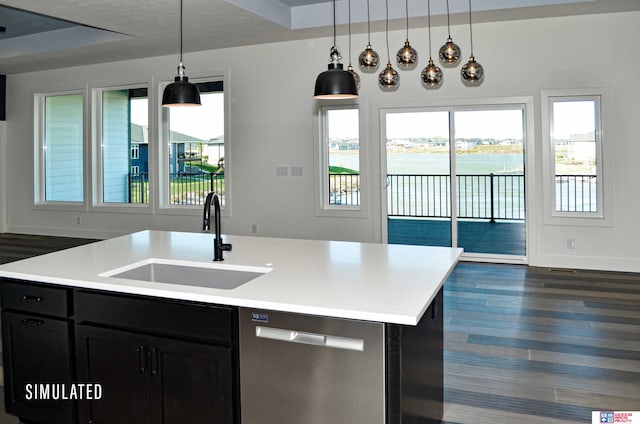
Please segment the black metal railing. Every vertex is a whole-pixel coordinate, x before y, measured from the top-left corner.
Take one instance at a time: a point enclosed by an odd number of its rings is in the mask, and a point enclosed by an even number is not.
[[[456,198],[457,214],[459,218],[498,220],[525,220],[525,198],[524,175],[520,174],[458,174],[456,180]],[[387,178],[388,186],[387,190],[388,216],[410,217],[451,218],[451,184],[449,175],[389,174]]]
[[[360,174],[329,174],[329,204],[333,205],[356,206],[360,205]]]
[[[213,173],[173,173],[169,175],[169,205],[203,205],[205,201],[207,193],[212,190],[221,196],[221,202],[224,206],[224,198],[225,186],[224,173],[215,174]],[[144,173],[128,175],[129,193],[129,203],[143,204],[149,202],[149,193],[148,174]]]
[[[561,212],[597,212],[597,180],[595,175],[555,175],[556,199],[556,211]]]

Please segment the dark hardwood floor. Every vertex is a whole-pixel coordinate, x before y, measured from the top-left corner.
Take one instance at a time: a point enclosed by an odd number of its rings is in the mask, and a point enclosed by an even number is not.
[[[0,235],[0,264],[6,263],[52,252],[78,246],[96,241],[91,239],[29,235],[4,233]]]
[[[640,274],[552,270],[520,266],[460,263],[445,284],[445,418],[447,424],[515,423],[591,423],[591,410],[640,410]]]
[[[558,271],[522,266],[469,263],[459,263],[445,285],[445,424],[498,424],[523,423],[530,424],[591,423],[591,410],[640,410],[640,274]],[[53,237],[0,234],[0,264],[87,243],[94,240]],[[18,423],[16,419],[0,412],[0,424]]]

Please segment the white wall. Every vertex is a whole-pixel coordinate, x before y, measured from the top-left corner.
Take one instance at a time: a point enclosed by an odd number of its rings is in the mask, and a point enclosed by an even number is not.
[[[419,84],[419,70],[401,72],[401,86],[396,93],[383,93],[376,85],[376,75],[362,75],[361,103],[366,131],[360,142],[368,144],[369,191],[362,196],[369,207],[367,216],[358,218],[315,217],[314,178],[313,84],[318,73],[326,68],[331,38],[316,39],[187,54],[185,60],[189,77],[220,71],[228,72],[231,156],[233,200],[232,215],[224,220],[223,227],[226,233],[250,234],[252,224],[258,224],[259,235],[377,242],[381,240],[379,108],[469,102],[475,99],[531,96],[534,100],[534,134],[529,134],[529,142],[533,144],[529,185],[533,194],[529,216],[535,224],[530,230],[530,264],[540,266],[640,271],[640,226],[636,225],[640,202],[635,186],[640,150],[636,121],[640,115],[637,71],[640,67],[640,55],[635,54],[640,33],[640,12],[482,24],[474,26],[475,55],[486,70],[486,80],[480,87],[468,88],[459,83],[458,70],[445,69],[446,84],[438,91],[427,91]],[[8,87],[9,121],[7,127],[8,157],[9,230],[17,232],[106,237],[146,228],[197,231],[200,226],[199,214],[172,215],[159,212],[148,214],[38,210],[33,207],[33,92],[81,88],[117,79],[117,83],[172,79],[177,57],[170,56],[49,71],[12,75]],[[613,226],[597,228],[543,224],[540,99],[541,89],[605,87],[610,90],[614,133],[605,142],[614,144],[614,174],[605,176],[614,180],[613,205]],[[420,51],[422,68],[426,59],[426,29],[411,30],[412,44]],[[464,59],[468,56],[468,27],[452,27],[453,39],[462,46]],[[303,177],[276,177],[275,166],[303,166]],[[404,43],[404,31],[391,32],[392,54]],[[385,60],[383,32],[372,34],[373,45]],[[354,59],[366,43],[366,34],[354,36]],[[433,29],[435,49],[446,39],[445,28]],[[576,250],[565,248],[568,236],[576,240]],[[346,57],[346,36],[338,39]]]

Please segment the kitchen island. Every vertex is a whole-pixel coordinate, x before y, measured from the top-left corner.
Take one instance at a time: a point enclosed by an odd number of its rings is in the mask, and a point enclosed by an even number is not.
[[[241,341],[238,314],[250,309],[382,324],[384,392],[382,424],[400,423],[404,417],[433,415],[433,421],[426,418],[418,422],[436,422],[441,415],[442,285],[461,254],[461,249],[235,236],[225,236],[224,241],[234,246],[222,262],[213,263],[213,236],[209,234],[145,231],[0,266],[3,292],[3,336],[7,410],[36,423],[104,423],[96,417],[116,413],[120,423],[130,422],[122,417],[146,417],[140,422],[161,423],[181,422],[177,414],[192,414],[195,418],[183,422],[208,422],[202,416],[210,413],[222,422],[241,423],[245,405],[254,394],[242,391]],[[104,383],[102,400],[30,402],[24,399],[24,381],[45,382]],[[190,272],[197,268],[250,275],[236,286],[208,286],[206,280],[188,284],[173,275],[171,282],[150,281],[154,276],[139,277],[131,270],[147,268],[155,263]],[[51,358],[57,360],[56,371],[67,370],[52,376],[48,367],[40,366],[40,376],[24,374],[33,347],[24,342],[30,339],[25,329],[51,337],[56,334],[58,346]],[[434,413],[421,412],[420,371],[440,379],[440,386],[431,384],[429,398],[440,405],[429,404]],[[135,369],[145,379],[140,381],[104,370],[113,360]],[[137,399],[129,395],[116,400],[114,394],[125,383],[127,390],[136,385]],[[55,421],[46,420],[55,406],[63,410]],[[224,385],[201,381],[203,375],[226,381]],[[114,409],[115,401],[145,407]],[[169,398],[177,402],[175,410],[169,410]],[[162,384],[154,385],[155,376],[161,376]],[[217,395],[204,395],[203,390],[213,390]],[[183,365],[184,371],[168,373]],[[42,289],[46,295],[32,294]],[[433,387],[441,392],[433,397]],[[50,324],[58,327],[43,331]],[[300,416],[300,422],[312,422]]]

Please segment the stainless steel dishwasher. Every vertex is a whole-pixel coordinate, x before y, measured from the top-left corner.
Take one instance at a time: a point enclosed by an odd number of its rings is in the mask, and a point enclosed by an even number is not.
[[[382,424],[385,420],[385,361],[384,324],[377,323],[240,308],[240,351],[241,411],[243,424]]]

